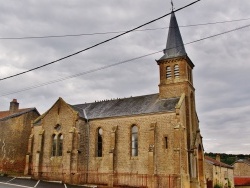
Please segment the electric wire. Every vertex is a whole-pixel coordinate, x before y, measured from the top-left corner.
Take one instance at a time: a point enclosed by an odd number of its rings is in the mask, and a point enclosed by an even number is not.
[[[8,79],[14,77],[30,72],[47,66],[63,60],[81,53],[85,51],[89,50],[100,45],[108,42],[120,37],[129,33],[140,28],[150,24],[159,20],[171,14],[172,12],[171,12],[164,15],[150,21],[134,28],[108,39],[96,44],[91,46],[84,49],[71,54],[63,57],[51,62],[41,65],[36,67],[19,73],[9,76],[5,77],[0,79],[0,81]],[[197,0],[193,2],[180,8],[173,11],[174,12],[177,12],[194,4],[202,0]]]
[[[14,91],[6,92],[0,95],[1,97],[13,94],[18,93],[29,90],[44,86],[55,83],[59,82],[73,78],[81,76],[95,72],[112,67],[122,64],[123,64],[136,60],[149,56],[162,52],[162,50],[161,50],[159,51],[158,51],[147,54],[130,59],[116,63],[108,65],[103,66],[98,68],[93,69],[80,73],[61,78],[47,82],[39,84],[32,86],[27,87],[23,89],[16,91]],[[239,30],[249,27],[250,27],[250,24],[230,30],[226,31],[216,34],[206,37],[189,42],[184,44],[185,46],[191,44],[195,43],[212,38],[226,34]],[[171,49],[173,48],[169,48],[167,50]],[[172,47],[175,48],[177,47]]]
[[[57,35],[39,36],[35,36],[17,37],[0,37],[0,40],[16,40],[33,39],[38,39],[57,38],[74,37],[85,36],[104,35],[111,34],[115,34],[119,33],[126,32],[125,30],[120,30],[122,31],[113,31],[101,32],[87,33],[73,34]],[[241,19],[232,20],[224,21],[213,22],[203,23],[194,24],[179,26],[184,28],[187,27],[193,27],[210,25],[221,24],[235,22],[250,20],[250,18],[245,18]],[[133,32],[152,31],[157,30],[161,30],[169,28],[170,27],[157,27],[159,28],[154,28],[138,29],[133,31]]]
[[[127,60],[112,64],[103,66],[98,68],[93,69],[80,73],[73,75],[68,76],[63,78],[61,78],[47,82],[39,84],[32,86],[16,91],[5,93],[0,96],[4,96],[12,94],[18,93],[29,90],[44,86],[55,83],[59,82],[73,78],[81,76],[88,74],[105,69],[119,65],[133,61],[145,57],[162,52],[162,51],[163,50],[159,51],[144,55]]]

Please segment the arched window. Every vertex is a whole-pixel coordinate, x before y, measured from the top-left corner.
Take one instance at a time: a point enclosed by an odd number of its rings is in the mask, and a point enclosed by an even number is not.
[[[138,128],[135,124],[133,127],[132,125],[131,132],[131,152],[132,156],[138,156]]]
[[[167,79],[171,78],[171,68],[172,67],[168,66],[166,68],[166,77]]]
[[[174,75],[175,77],[179,77],[180,76],[179,71],[179,65],[176,64],[174,67]]]
[[[51,156],[62,156],[63,150],[63,135],[61,134],[58,135],[54,134],[52,136],[52,145]]]
[[[98,132],[97,135],[98,133],[97,140],[97,157],[102,157],[103,142],[102,136],[103,134],[103,130],[100,128],[98,128]]]
[[[51,155],[54,156],[56,156],[57,140],[57,135],[53,134],[52,137],[52,151]]]
[[[58,136],[58,156],[62,156],[63,148],[63,136],[64,135],[60,134]]]

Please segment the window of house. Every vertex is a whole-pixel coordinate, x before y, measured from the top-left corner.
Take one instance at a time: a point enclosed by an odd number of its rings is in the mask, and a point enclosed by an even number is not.
[[[103,140],[102,136],[103,134],[103,130],[100,128],[98,128],[98,132],[97,135],[98,133],[97,140],[97,157],[102,157],[103,144]]]
[[[172,67],[168,66],[166,68],[166,77],[167,79],[171,78],[171,68]]]
[[[131,142],[132,156],[138,156],[138,127],[134,125],[133,127],[132,125],[131,136]]]
[[[174,75],[175,77],[179,77],[180,76],[179,71],[179,65],[176,64],[174,67]]]
[[[51,155],[54,156],[62,156],[63,148],[63,135],[61,134],[58,135],[54,134],[52,136],[52,148]]]

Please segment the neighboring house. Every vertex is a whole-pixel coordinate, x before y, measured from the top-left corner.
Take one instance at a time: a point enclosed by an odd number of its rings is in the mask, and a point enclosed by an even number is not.
[[[10,104],[10,107],[8,111],[0,111],[0,169],[0,173],[23,173],[25,165],[27,150],[28,152],[28,145],[29,137],[31,133],[31,122],[35,119],[40,116],[39,112],[35,108],[31,108],[19,109],[19,104],[15,98]]]
[[[234,178],[235,188],[250,188],[250,177],[239,176],[235,176]]]
[[[233,165],[234,167],[234,175],[237,176],[246,176],[250,177],[250,160],[248,159],[239,159],[235,161]]]
[[[220,158],[217,154],[216,159],[210,158],[212,157],[205,156],[205,168],[207,184],[207,188],[213,188],[217,183],[217,185],[221,185],[224,188],[233,188],[234,186],[233,166],[223,163],[220,160]]]
[[[250,160],[248,159],[239,159],[235,161],[233,165],[234,167],[234,173],[235,187],[238,188],[250,188]]]
[[[60,97],[49,110],[34,121],[32,125],[33,129],[30,139],[25,173],[33,175],[36,179],[58,180],[76,184],[83,183],[100,184],[112,186],[130,186],[154,188],[158,187],[171,188],[205,188],[204,159],[203,147],[195,105],[195,90],[193,84],[192,70],[194,65],[186,53],[179,29],[174,12],[172,12],[166,48],[162,57],[158,61],[160,76],[159,93],[155,94],[119,99],[72,105],[68,104]]]

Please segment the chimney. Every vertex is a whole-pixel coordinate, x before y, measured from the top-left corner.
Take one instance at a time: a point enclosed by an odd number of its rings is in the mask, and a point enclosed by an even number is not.
[[[220,162],[220,155],[218,153],[216,156],[216,161]]]
[[[10,101],[10,109],[9,107],[10,114],[12,114],[18,111],[19,107],[19,102],[18,104],[17,99],[13,99],[11,103]]]

